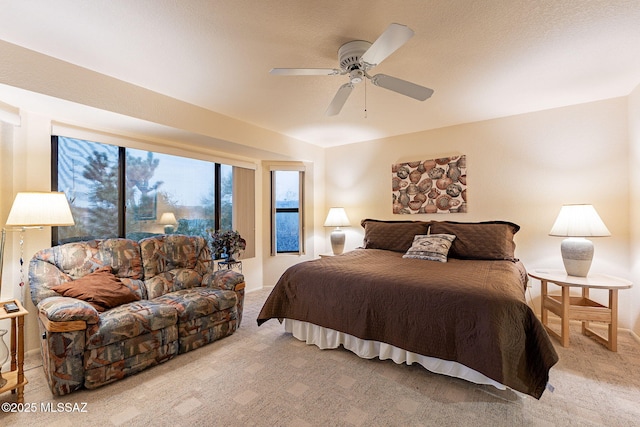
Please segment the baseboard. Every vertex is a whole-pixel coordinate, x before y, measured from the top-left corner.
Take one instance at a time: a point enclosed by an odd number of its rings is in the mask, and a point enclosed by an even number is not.
[[[274,285],[270,285],[272,286],[264,286],[260,288],[248,290],[245,290],[246,293],[250,293],[260,291],[266,290],[270,290],[274,288]]]
[[[629,329],[625,329],[623,330],[627,330],[635,340],[639,343],[640,343],[640,336],[633,331],[634,330]]]
[[[27,350],[25,353],[25,357],[27,357],[35,355],[39,355],[40,353],[40,349],[39,347],[35,349]]]

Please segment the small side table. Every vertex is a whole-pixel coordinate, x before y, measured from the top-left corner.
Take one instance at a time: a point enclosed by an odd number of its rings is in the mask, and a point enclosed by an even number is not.
[[[568,276],[564,270],[553,270],[539,269],[529,273],[530,276],[541,281],[541,320],[548,333],[558,339],[564,348],[569,346],[569,320],[578,320],[582,322],[582,334],[591,337],[612,351],[617,352],[618,302],[618,290],[631,288],[633,283],[625,279],[603,274],[590,274],[586,277]],[[589,289],[607,289],[609,293],[608,307],[589,299]],[[591,321],[608,323],[608,337],[604,338],[588,327]],[[561,318],[561,329],[559,334],[548,326],[548,310]],[[562,288],[561,295],[549,295],[547,291],[548,283],[554,283]],[[577,287],[582,289],[582,297],[570,297],[570,287]]]
[[[237,268],[241,274],[242,272],[242,261],[234,260],[232,261],[219,261],[217,262],[217,266],[218,270],[228,269],[232,269]]]
[[[8,381],[0,390],[0,394],[10,390],[14,395],[17,390],[17,403],[24,403],[24,387],[28,382],[24,375],[24,320],[28,312],[18,300],[10,300],[0,302],[0,320],[5,319],[11,319],[11,328],[9,332],[11,342],[10,346],[11,360],[11,370],[8,372],[3,371],[2,376]],[[4,303],[14,302],[19,308],[18,312],[7,313],[4,309]]]

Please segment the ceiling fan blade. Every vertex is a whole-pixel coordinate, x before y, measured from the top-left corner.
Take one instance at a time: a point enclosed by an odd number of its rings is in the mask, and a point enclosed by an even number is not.
[[[270,74],[275,75],[297,76],[320,75],[337,75],[341,74],[341,70],[336,69],[320,68],[274,68],[270,70]]]
[[[338,90],[336,94],[328,107],[325,114],[328,116],[338,115],[349,96],[354,87],[353,83],[346,83],[341,86]]]
[[[370,78],[373,84],[418,100],[423,101],[431,97],[434,92],[434,90],[407,81],[383,74],[378,74]]]
[[[404,44],[414,35],[414,31],[407,26],[395,23],[391,23],[387,28],[369,48],[362,56],[361,60],[373,67],[381,63],[386,58],[394,52]]]

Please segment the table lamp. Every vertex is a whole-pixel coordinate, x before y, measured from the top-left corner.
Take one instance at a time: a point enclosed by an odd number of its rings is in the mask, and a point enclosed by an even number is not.
[[[174,227],[177,223],[176,217],[175,217],[174,213],[170,212],[164,212],[161,216],[159,223],[164,225],[164,232],[165,234],[169,234],[173,232]]]
[[[586,277],[590,268],[592,262],[594,250],[593,243],[585,237],[603,237],[610,236],[611,234],[592,205],[584,204],[576,204],[574,205],[563,205],[553,226],[549,234],[551,236],[568,237],[561,243],[561,250],[563,261],[567,274],[571,276]]]
[[[331,207],[324,224],[325,227],[336,227],[332,232],[330,237],[333,254],[338,255],[343,253],[345,241],[345,232],[339,227],[347,227],[351,225],[347,216],[344,208],[340,207]]]

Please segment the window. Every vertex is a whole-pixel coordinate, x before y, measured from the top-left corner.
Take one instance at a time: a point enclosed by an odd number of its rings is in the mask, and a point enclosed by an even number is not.
[[[233,166],[183,157],[59,136],[52,136],[52,188],[57,191],[64,191],[69,200],[76,225],[71,227],[54,227],[53,244],[97,238],[122,237],[138,240],[144,237],[167,232],[194,235],[206,235],[207,229],[232,229],[233,205]]]
[[[283,253],[289,253],[300,254],[304,253],[302,204],[303,198],[303,184],[304,172],[297,170],[271,170],[272,196],[272,213],[271,222],[272,228],[271,239],[272,255]]]

